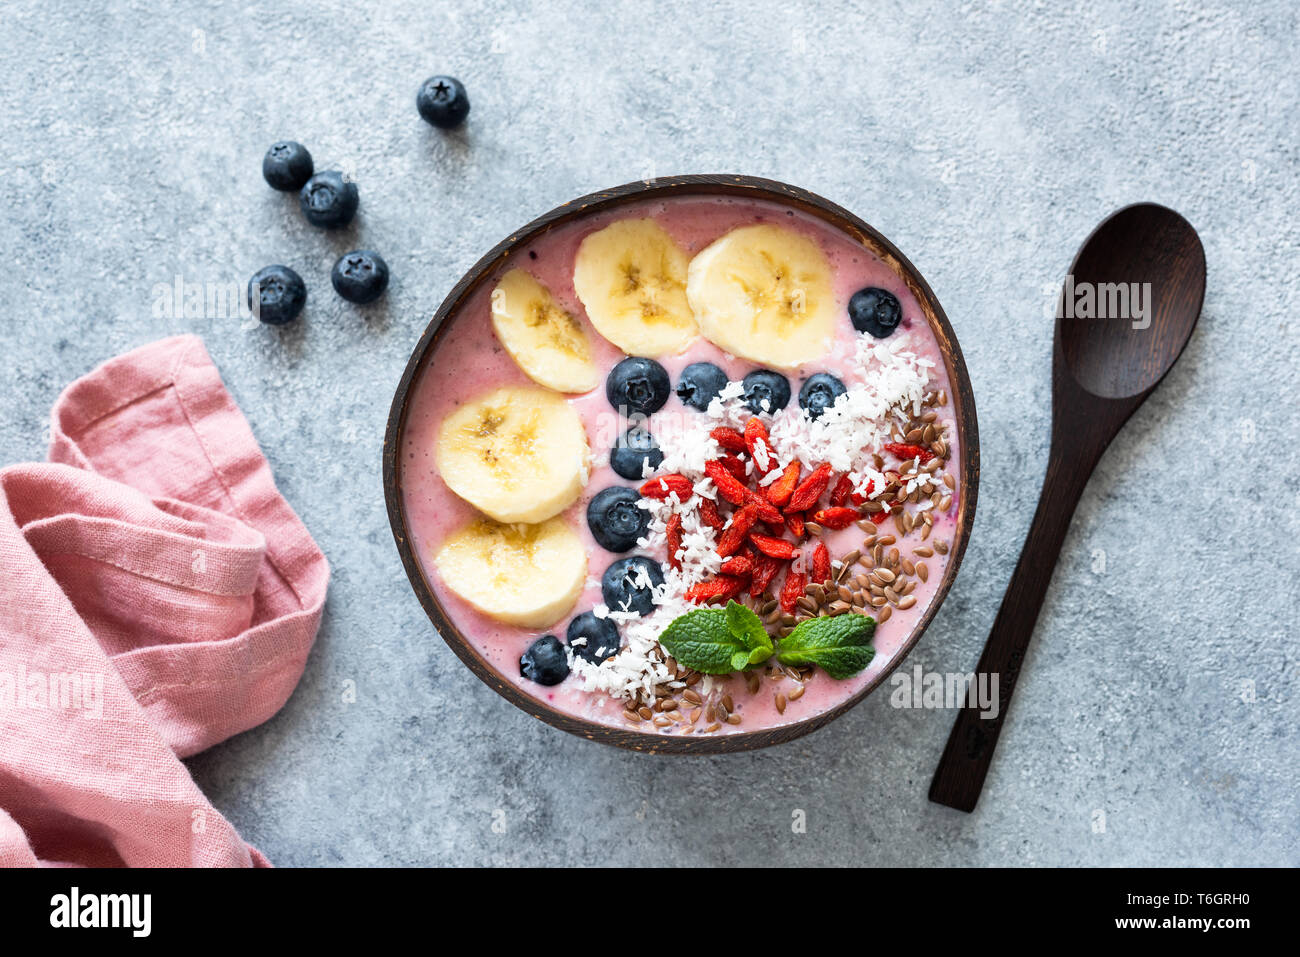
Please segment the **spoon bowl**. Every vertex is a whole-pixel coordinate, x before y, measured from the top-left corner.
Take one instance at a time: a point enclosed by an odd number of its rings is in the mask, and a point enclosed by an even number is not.
[[[1093,395],[1115,399],[1136,396],[1153,388],[1178,359],[1197,322],[1205,290],[1205,256],[1200,240],[1192,226],[1179,213],[1154,203],[1126,206],[1102,222],[1084,242],[1071,267],[1059,304],[1056,332],[1065,365],[1078,385]]]

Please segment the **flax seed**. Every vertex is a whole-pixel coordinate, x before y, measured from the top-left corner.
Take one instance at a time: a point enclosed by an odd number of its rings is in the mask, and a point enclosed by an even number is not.
[[[704,728],[705,733],[710,733],[715,732],[719,730],[721,726],[718,722],[713,722]]]
[[[812,522],[805,522],[805,530],[808,535],[815,536],[820,536],[823,531],[823,527],[819,524]]]
[[[788,700],[793,701],[797,700],[803,696],[805,689],[803,684],[799,684],[789,692],[787,696]]]
[[[624,710],[622,714],[625,720],[636,723],[639,723],[642,719],[638,713],[634,711]]]
[[[936,551],[940,554],[945,555],[949,552],[949,544],[944,540],[936,539],[934,546]]]
[[[912,562],[906,558],[901,558],[900,563],[902,570],[909,575],[915,574],[916,569]]]
[[[877,582],[885,584],[893,582],[896,577],[894,573],[885,568],[877,568],[872,576]]]
[[[786,706],[787,700],[786,696],[780,692],[776,692],[774,700],[776,708],[779,714],[784,714]]]
[[[695,724],[700,718],[702,714],[702,709],[697,707],[697,708],[692,709],[689,715],[689,720],[691,724]]]
[[[922,582],[928,582],[929,569],[925,562],[918,562],[915,567],[916,574]]]
[[[877,623],[883,623],[888,620],[892,613],[892,609],[888,604],[879,609],[876,616]]]
[[[950,490],[955,490],[955,480],[951,474],[945,473],[942,477],[943,482]]]

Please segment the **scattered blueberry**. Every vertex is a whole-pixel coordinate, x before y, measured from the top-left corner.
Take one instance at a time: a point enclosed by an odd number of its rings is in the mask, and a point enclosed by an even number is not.
[[[745,404],[754,413],[766,412],[772,415],[784,408],[789,402],[791,395],[789,381],[782,375],[769,369],[758,369],[746,375],[742,381]]]
[[[800,407],[806,411],[810,418],[818,419],[826,409],[833,405],[838,398],[847,391],[841,380],[828,373],[818,373],[808,378],[800,390],[798,399]]]
[[[275,189],[282,191],[297,191],[311,178],[314,169],[311,155],[303,145],[294,141],[279,141],[270,147],[264,157],[262,164],[263,175],[268,184]]]
[[[448,76],[434,76],[425,81],[418,90],[416,101],[418,111],[424,120],[434,126],[444,129],[450,129],[460,125],[466,118],[470,110],[470,104],[465,88],[459,80]]]
[[[649,511],[639,506],[640,494],[634,489],[622,486],[614,486],[601,491],[589,503],[587,511],[588,526],[597,543],[607,550],[616,553],[628,551],[636,545],[639,538],[644,537],[648,528],[650,517]]]
[[[307,293],[303,280],[295,271],[285,265],[270,265],[260,270],[250,279],[247,290],[248,306],[262,322],[273,325],[285,324],[296,318],[304,306]]]
[[[689,365],[683,370],[676,388],[676,394],[683,403],[701,411],[707,410],[711,400],[719,394],[729,381],[725,372],[715,364],[707,362],[697,362]]]
[[[620,640],[615,624],[608,618],[598,618],[589,611],[576,616],[570,621],[567,632],[567,641],[574,654],[596,664],[614,655],[619,650]],[[587,639],[582,644],[574,643],[579,639]]]
[[[897,297],[888,291],[877,287],[866,287],[853,294],[848,303],[848,311],[853,327],[860,332],[868,332],[876,338],[886,338],[896,329],[902,317],[901,308]]]
[[[357,304],[368,304],[380,297],[387,287],[389,275],[387,264],[378,253],[368,250],[355,250],[340,257],[331,271],[331,281],[336,292],[344,299]]]
[[[640,357],[628,357],[619,362],[611,371],[606,382],[606,397],[614,408],[622,410],[627,414],[634,413],[648,415],[662,408],[670,393],[670,383],[668,375],[663,366],[653,360]]]
[[[662,585],[664,580],[660,564],[641,555],[617,560],[609,566],[602,577],[601,587],[603,600],[610,609],[616,611],[634,611],[643,616],[649,614],[653,609],[652,588]]]
[[[651,471],[657,469],[664,459],[664,454],[652,434],[644,428],[633,426],[627,430],[610,453],[610,465],[614,472],[625,479],[634,480],[642,480],[647,476],[643,466],[648,463]]]
[[[300,206],[304,216],[312,225],[324,228],[336,228],[346,226],[353,219],[360,201],[356,184],[346,180],[339,171],[330,170],[313,175],[300,191]]]
[[[542,685],[551,686],[559,683],[567,677],[570,671],[566,653],[563,645],[555,635],[544,635],[533,642],[520,659],[520,670],[523,677]]]

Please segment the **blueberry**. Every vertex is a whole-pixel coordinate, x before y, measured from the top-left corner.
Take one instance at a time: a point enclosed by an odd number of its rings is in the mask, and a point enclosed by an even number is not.
[[[599,492],[588,505],[587,518],[589,528],[597,543],[610,552],[625,552],[636,546],[638,539],[644,537],[648,528],[650,517],[649,511],[639,506],[640,496],[635,489],[622,486],[614,486]]]
[[[460,125],[466,118],[470,110],[470,104],[465,88],[459,80],[448,76],[434,76],[425,81],[418,90],[416,101],[418,110],[422,118],[433,126],[445,129],[450,129]]]
[[[247,293],[249,307],[264,324],[279,325],[290,322],[301,312],[307,295],[304,281],[295,271],[284,265],[270,265],[258,271],[249,281]]]
[[[683,371],[678,382],[676,393],[680,400],[686,405],[702,411],[707,410],[711,400],[719,394],[728,382],[728,377],[722,369],[710,362],[698,362],[688,365]]]
[[[643,616],[653,611],[652,588],[661,586],[664,580],[660,564],[641,555],[617,560],[609,566],[602,577],[601,587],[603,600],[610,609],[616,611],[634,611]]]
[[[644,428],[633,426],[627,430],[610,453],[610,465],[614,472],[624,478],[631,480],[642,480],[647,476],[643,466],[648,463],[651,471],[657,469],[664,459],[664,454],[652,434]]]
[[[868,332],[876,338],[886,338],[896,329],[902,317],[901,308],[897,297],[888,291],[877,287],[866,287],[853,294],[848,303],[848,311],[853,327],[860,332]]]
[[[614,655],[619,650],[620,640],[615,624],[608,618],[598,618],[589,611],[576,616],[570,621],[567,632],[567,641],[574,654],[593,663],[599,663]],[[582,643],[574,643],[579,639],[587,639]]]
[[[765,412],[773,414],[784,408],[789,402],[791,395],[789,381],[782,375],[769,369],[758,369],[745,376],[742,382],[745,403],[750,410],[755,413]]]
[[[619,362],[607,376],[606,389],[607,399],[614,408],[623,410],[625,414],[637,413],[648,415],[662,408],[670,393],[669,377],[663,366],[653,360],[640,357],[628,357]]]
[[[826,409],[833,405],[838,398],[847,391],[841,380],[827,373],[817,373],[806,380],[800,390],[798,399],[800,407],[813,419],[819,418]]]
[[[356,184],[346,180],[340,172],[332,170],[314,174],[300,190],[300,205],[303,215],[312,225],[324,228],[336,228],[346,226],[353,219],[360,201]]]
[[[359,304],[367,304],[380,297],[387,287],[389,275],[387,264],[378,253],[368,250],[355,250],[340,257],[331,271],[331,281],[336,292],[347,301]]]
[[[535,640],[520,658],[520,669],[522,676],[538,684],[549,686],[561,683],[568,675],[570,670],[564,646],[556,636],[547,634]]]
[[[268,184],[275,189],[283,191],[297,191],[309,180],[313,172],[313,160],[307,149],[301,144],[294,141],[279,141],[270,147],[264,157],[262,164],[263,175]]]

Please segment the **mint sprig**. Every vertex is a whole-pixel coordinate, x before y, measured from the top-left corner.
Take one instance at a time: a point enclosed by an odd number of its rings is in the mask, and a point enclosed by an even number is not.
[[[760,618],[744,605],[731,600],[725,609],[697,609],[676,618],[660,635],[659,642],[680,665],[702,673],[726,674],[762,664],[775,654],[779,663],[787,665],[811,664],[820,667],[833,679],[846,679],[865,669],[875,655],[871,643],[876,625],[874,618],[859,613],[810,618],[802,622],[775,647]]]
[[[847,678],[865,669],[875,655],[871,643],[876,624],[874,618],[859,614],[843,614],[833,617],[817,617],[804,620],[786,637],[780,640],[777,661],[786,665],[812,664],[820,667],[833,679]]]
[[[758,616],[750,609],[733,601],[724,609],[698,609],[679,616],[661,634],[658,641],[680,665],[706,674],[728,674],[768,660],[774,652],[773,644]]]

